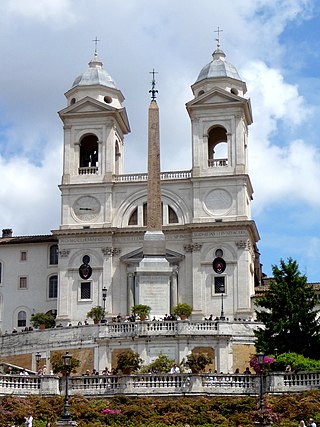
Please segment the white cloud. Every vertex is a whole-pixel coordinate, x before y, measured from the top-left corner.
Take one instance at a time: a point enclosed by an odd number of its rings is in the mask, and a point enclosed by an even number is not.
[[[17,15],[27,19],[33,19],[49,23],[55,20],[55,25],[59,20],[65,24],[68,20],[73,21],[75,17],[72,11],[72,0],[2,0],[2,7],[1,7],[3,14],[13,15]]]
[[[59,191],[57,187],[61,176],[61,166],[60,168],[62,153],[61,146],[52,144],[52,148],[47,147],[46,155],[40,168],[30,163],[27,159],[18,155],[9,159],[0,156],[1,184],[0,188],[1,212],[1,228],[13,228],[14,235],[39,234],[48,234],[51,228],[58,228],[59,213],[60,209],[59,204]]]
[[[280,70],[271,68],[261,61],[255,61],[249,63],[242,73],[247,83],[252,100],[254,115],[254,124],[250,130],[250,170],[254,177],[255,197],[255,209],[260,212],[268,205],[285,200],[299,200],[313,204],[320,204],[320,194],[316,190],[320,179],[319,152],[316,147],[301,139],[289,139],[294,135],[293,130],[312,118],[312,109],[306,103],[305,99],[299,94],[298,87],[286,82]]]

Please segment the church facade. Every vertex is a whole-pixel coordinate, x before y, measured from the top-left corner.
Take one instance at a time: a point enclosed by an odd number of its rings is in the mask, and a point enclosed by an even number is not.
[[[253,327],[237,336],[232,334],[232,324],[240,321],[247,322],[254,317],[253,297],[261,276],[258,247],[259,235],[250,210],[253,191],[248,170],[248,127],[252,122],[251,104],[246,95],[246,84],[241,79],[235,67],[227,61],[219,45],[213,54],[212,61],[203,67],[196,81],[192,86],[193,98],[185,105],[191,121],[192,170],[160,172],[162,233],[165,239],[165,258],[168,266],[165,283],[161,282],[156,261],[147,279],[139,274],[148,217],[148,173],[126,174],[124,170],[125,137],[131,130],[122,94],[96,54],[85,72],[79,75],[66,93],[67,106],[59,112],[64,131],[63,174],[60,186],[61,196],[61,225],[48,236],[13,236],[11,230],[4,229],[0,243],[0,327],[2,332],[29,327],[31,315],[37,312],[53,312],[56,316],[56,323],[65,327],[83,323],[91,307],[104,306],[108,321],[118,316],[129,316],[133,305],[142,303],[151,306],[151,318],[162,319],[178,303],[188,303],[193,309],[190,321],[196,323],[210,317],[222,322],[229,322],[229,336],[223,350],[232,355],[232,344],[245,345],[253,351]],[[234,363],[231,357],[220,365],[217,349],[219,336],[206,342],[202,334],[201,345],[216,352],[215,366],[230,372]],[[195,334],[192,346],[185,344],[181,354],[175,348],[174,341],[170,338],[171,353],[177,360],[198,346]],[[112,349],[98,350],[95,357],[99,365],[112,364]],[[132,348],[132,342],[128,341],[127,346]]]

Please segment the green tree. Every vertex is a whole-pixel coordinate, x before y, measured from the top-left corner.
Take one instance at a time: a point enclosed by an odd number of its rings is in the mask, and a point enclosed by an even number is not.
[[[317,321],[317,317],[319,310],[315,310],[316,302],[316,295],[312,286],[308,285],[306,276],[301,274],[297,262],[290,258],[287,263],[281,258],[279,268],[277,265],[272,266],[273,275],[273,279],[270,283],[269,289],[257,301],[257,320],[262,322],[266,326],[256,331],[256,346],[258,351],[262,351],[266,354],[275,354],[276,350],[280,353],[295,352],[306,357],[320,358],[320,326]]]

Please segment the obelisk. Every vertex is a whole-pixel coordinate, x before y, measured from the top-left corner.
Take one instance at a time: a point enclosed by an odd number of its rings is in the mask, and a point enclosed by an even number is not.
[[[143,248],[143,258],[136,269],[137,284],[136,293],[136,303],[149,305],[151,308],[151,315],[162,316],[170,312],[170,277],[173,270],[166,258],[166,246],[165,237],[162,230],[162,216],[161,193],[160,168],[160,143],[159,120],[159,109],[156,100],[155,80],[154,77],[155,71],[153,70],[153,76],[151,94],[151,100],[148,112],[148,174],[147,197],[147,230],[144,235]]]
[[[156,100],[156,93],[158,92],[155,88],[155,81],[154,77],[155,71],[153,70],[152,90],[150,90],[151,96],[151,100],[148,112],[148,175],[147,198],[147,230],[144,237],[143,253],[145,257],[159,255],[165,256],[166,249],[165,244],[165,239],[162,229],[161,185],[160,176],[160,132],[159,109]]]

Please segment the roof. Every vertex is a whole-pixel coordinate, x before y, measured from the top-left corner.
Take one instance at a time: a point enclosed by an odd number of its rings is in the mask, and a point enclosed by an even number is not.
[[[31,243],[35,243],[52,242],[57,243],[57,238],[52,235],[35,235],[33,236],[26,236],[6,237],[0,238],[0,245],[5,244],[12,244]]]
[[[115,83],[109,73],[103,68],[103,64],[98,58],[96,54],[95,54],[94,58],[89,62],[89,66],[87,70],[83,73],[78,76],[73,82],[72,87],[81,86],[85,86],[100,85],[105,86],[111,88],[116,88]]]
[[[224,77],[229,77],[237,80],[241,80],[237,70],[233,65],[225,60],[226,55],[221,49],[217,48],[212,54],[213,60],[209,63],[203,67],[196,81],[196,83],[205,79],[211,78]]]

